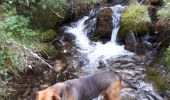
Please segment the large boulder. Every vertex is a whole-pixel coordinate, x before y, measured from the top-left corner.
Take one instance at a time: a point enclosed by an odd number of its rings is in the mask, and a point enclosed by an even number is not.
[[[96,29],[93,35],[94,39],[95,37],[100,38],[111,38],[112,31],[113,27],[112,22],[112,9],[110,8],[104,8],[104,9],[100,11],[100,12],[97,16]]]
[[[126,32],[127,34],[130,30],[134,32],[136,36],[143,36],[151,29],[151,25],[152,26],[150,17],[147,11],[147,9],[148,11],[147,6],[139,4],[132,4],[128,6],[123,12],[121,20],[120,28],[118,33],[118,37],[121,39],[125,39],[126,35]]]
[[[138,54],[145,54],[145,52],[147,48],[146,42],[145,44],[144,41],[142,38],[143,37],[136,37],[134,33],[133,32],[129,32],[129,34],[128,32],[125,40],[125,49],[129,51],[134,52]]]

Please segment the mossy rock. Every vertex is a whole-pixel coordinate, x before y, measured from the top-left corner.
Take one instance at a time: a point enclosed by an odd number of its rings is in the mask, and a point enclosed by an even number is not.
[[[111,36],[113,27],[112,22],[112,9],[110,8],[106,8],[102,10],[101,10],[99,14],[97,16],[96,29],[93,35],[94,39],[95,37],[102,38],[110,38]]]
[[[41,44],[41,48],[40,52],[43,56],[44,57],[47,59],[53,59],[57,56],[58,52],[55,47],[51,44]]]
[[[151,20],[147,11],[147,9],[148,11],[147,6],[139,4],[132,4],[130,5],[124,10],[122,15],[120,28],[118,33],[118,37],[122,39],[123,39],[127,36],[126,35],[130,30],[134,32],[136,36],[142,36],[146,34],[150,29],[152,25],[151,22]]]
[[[56,38],[57,34],[54,30],[49,30],[47,31],[43,33],[42,33],[41,37],[42,41],[48,42],[52,41]]]

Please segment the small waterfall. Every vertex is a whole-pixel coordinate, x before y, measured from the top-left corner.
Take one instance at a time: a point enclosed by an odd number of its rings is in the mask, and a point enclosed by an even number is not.
[[[121,15],[121,11],[126,7],[120,5],[116,5],[116,6],[111,7],[113,16],[113,29],[112,33],[111,40],[104,44],[100,42],[93,42],[89,40],[87,34],[87,30],[85,30],[85,24],[84,24],[86,20],[90,18],[89,16],[86,16],[81,19],[77,22],[76,22],[74,26],[68,27],[67,27],[65,31],[68,33],[72,34],[76,36],[76,41],[75,39],[76,44],[79,48],[79,51],[84,54],[87,55],[87,59],[89,60],[89,64],[85,67],[89,67],[93,66],[93,68],[97,66],[98,65],[98,61],[102,60],[103,62],[108,59],[111,58],[116,58],[122,56],[128,55],[132,55],[134,54],[130,52],[125,50],[124,47],[125,46],[121,46],[117,44],[116,43],[116,39],[117,33],[119,29],[119,23]]]
[[[118,5],[115,7],[111,7],[113,12],[112,15],[112,17],[113,21],[112,19],[113,24],[113,28],[112,32],[111,41],[112,43],[116,43],[116,39],[119,28],[119,26],[121,15],[122,10],[126,7],[124,6]]]
[[[111,7],[112,11],[112,15],[113,21],[112,19],[113,24],[113,28],[111,38],[111,40],[104,44],[100,42],[96,42],[90,41],[87,35],[88,35],[89,30],[86,29],[86,27],[85,22],[90,19],[90,16],[86,16],[74,23],[74,25],[70,26],[66,26],[66,28],[65,32],[69,33],[67,34],[72,34],[76,37],[75,40],[76,45],[79,52],[84,56],[81,57],[87,57],[82,59],[87,59],[88,61],[87,65],[83,66],[87,72],[88,71],[92,72],[96,71],[97,68],[100,61],[104,62],[105,63],[110,58],[115,58],[123,56],[131,56],[135,54],[131,52],[125,50],[123,45],[119,45],[116,43],[116,39],[119,28],[119,24],[122,10],[126,7],[124,6],[118,5],[114,5],[116,6]],[[132,94],[136,95],[137,100],[155,100],[154,98],[158,98],[156,100],[163,100],[159,95],[155,93],[153,88],[152,84],[148,84],[142,80],[143,81],[139,81],[139,79],[137,83],[138,84],[138,88],[141,89],[141,90],[133,92]],[[124,69],[114,69],[118,72],[122,74],[129,75],[134,74],[134,71],[138,73],[135,74],[143,73],[143,66],[141,70],[141,66],[134,66],[134,67],[131,71]],[[96,21],[96,18],[94,18],[90,27],[95,25],[96,24],[92,23]],[[93,100],[104,100],[100,97],[95,99]],[[132,79],[137,80],[137,79],[135,79],[132,75]],[[124,92],[121,94],[126,94],[126,92]],[[126,100],[132,100],[130,99],[123,99]],[[146,74],[142,74],[142,78],[144,75]],[[101,8],[99,9],[104,9],[102,8]],[[91,14],[93,13],[92,11]]]

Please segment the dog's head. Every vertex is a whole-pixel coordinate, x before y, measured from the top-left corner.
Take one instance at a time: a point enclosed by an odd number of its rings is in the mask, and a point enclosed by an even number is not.
[[[39,90],[36,94],[36,100],[61,100],[60,96],[59,96],[55,90],[51,88],[47,88],[47,89],[40,91]]]

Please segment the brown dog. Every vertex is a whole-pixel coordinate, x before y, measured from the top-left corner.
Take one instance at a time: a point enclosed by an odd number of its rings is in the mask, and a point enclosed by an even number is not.
[[[58,83],[44,90],[38,92],[37,95],[37,100],[91,100],[101,94],[102,95],[103,95],[106,100],[120,100],[120,95],[122,87],[123,88],[131,87],[130,88],[136,89],[133,84],[127,81],[121,79],[121,78],[116,72],[110,71],[106,71],[82,77],[76,79],[70,80],[64,82]]]

